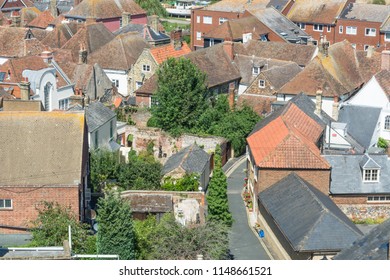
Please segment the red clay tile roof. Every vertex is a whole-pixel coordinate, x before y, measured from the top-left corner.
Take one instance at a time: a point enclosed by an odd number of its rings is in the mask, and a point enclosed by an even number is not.
[[[121,105],[122,101],[123,101],[121,97],[116,97],[114,101],[114,105],[116,109],[117,108]]]
[[[127,12],[133,15],[145,14],[146,16],[146,11],[144,10],[137,4],[132,0],[84,0],[71,10],[67,15],[86,18],[87,17],[91,17],[100,19],[105,18],[116,18],[121,17],[123,12]]]
[[[382,88],[385,93],[390,97],[390,71],[386,70],[382,70],[382,71],[375,75],[375,78],[379,84]]]
[[[150,49],[150,52],[153,57],[157,63],[158,64],[160,64],[169,58],[176,58],[187,54],[191,52],[191,50],[185,41],[180,49],[176,50],[173,46],[173,44],[169,44],[162,46]]]
[[[343,9],[347,2],[347,0],[296,0],[292,7],[287,15],[289,19],[295,22],[313,23],[334,24],[337,18],[341,13]]]
[[[28,24],[29,27],[33,27],[37,28],[46,29],[51,22],[55,19],[49,10],[46,10],[40,14],[33,20]]]
[[[318,147],[304,136],[298,130],[288,123],[283,116],[280,116],[267,125],[247,138],[247,141],[255,161],[256,165],[262,168],[277,168],[300,169],[330,169],[329,163],[323,158],[322,158]]]
[[[78,26],[82,25],[76,22],[70,22],[68,23],[60,23],[56,24],[54,29],[48,33],[48,34],[42,41],[42,43],[52,48],[61,48],[76,34],[78,30]]]
[[[217,2],[204,8],[204,10],[219,11],[234,12],[238,12],[243,13],[245,10],[250,9],[261,8],[265,8],[269,2],[269,0],[250,0],[252,1],[244,0],[223,0],[218,2]]]
[[[23,26],[26,26],[37,17],[41,14],[41,11],[35,7],[25,7],[27,8],[23,8],[20,10],[21,16],[21,21]]]

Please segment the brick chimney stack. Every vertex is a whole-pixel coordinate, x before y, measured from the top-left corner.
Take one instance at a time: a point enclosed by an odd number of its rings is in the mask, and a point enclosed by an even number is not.
[[[322,97],[323,91],[320,89],[318,89],[316,93],[316,103],[315,114],[320,115],[321,115],[322,105]]]
[[[234,60],[234,46],[233,42],[231,38],[226,38],[223,44],[223,48],[225,52],[229,57],[232,60]]]
[[[332,108],[332,117],[334,120],[338,121],[339,111],[339,97],[336,95],[334,95],[333,103]]]
[[[17,27],[21,27],[21,16],[19,12],[20,11],[13,11],[11,14],[12,26]]]
[[[131,23],[131,14],[128,12],[123,12],[122,15],[122,26],[120,27],[123,27]]]
[[[79,57],[78,65],[79,64],[85,64],[87,63],[87,59],[88,53],[84,45],[82,44],[80,44]]]
[[[182,41],[182,30],[180,29],[176,29],[178,30],[172,30],[170,34],[171,43],[176,51],[181,49],[183,44]]]
[[[381,70],[386,70],[390,71],[390,50],[384,50],[383,52],[382,50],[381,57]]]
[[[29,83],[28,78],[23,78],[23,79],[19,84],[20,89],[21,93],[21,100],[30,100],[30,81]]]
[[[54,0],[50,0],[50,11],[54,18],[55,16],[55,19],[58,15],[57,4],[56,2],[58,1]]]
[[[231,110],[233,111],[235,107],[235,85],[234,83],[230,83],[229,86],[228,99],[230,111]]]

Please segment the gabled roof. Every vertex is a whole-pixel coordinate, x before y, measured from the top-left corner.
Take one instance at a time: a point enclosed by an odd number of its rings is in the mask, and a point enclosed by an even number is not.
[[[365,148],[369,148],[379,120],[381,112],[381,108],[372,107],[366,106],[344,105],[339,109],[339,115],[338,122],[345,123],[347,124],[347,130],[350,135],[359,143]]]
[[[390,195],[390,166],[388,156],[385,154],[369,154],[370,158],[380,167],[379,180],[378,182],[363,182],[363,175],[361,167],[361,163],[365,156],[361,154],[351,154],[347,155],[325,155],[326,160],[332,165],[331,176],[331,180],[330,193],[336,195],[342,195],[347,194],[352,195],[383,194]]]
[[[85,108],[86,120],[88,128],[88,132],[90,133],[101,127],[103,125],[112,119],[116,117],[115,113],[100,102],[95,102],[91,103]]]
[[[334,258],[334,260],[388,260],[388,252],[390,245],[390,218],[384,222],[376,226],[371,230],[364,236],[358,239],[349,247],[344,249],[338,254]]]
[[[302,45],[286,43],[278,42],[263,42],[251,40],[244,44],[240,43],[234,43],[234,52],[237,54],[242,54],[250,56],[254,55],[254,56],[258,57],[275,59],[295,62],[301,66],[306,66],[314,58],[317,53],[317,47],[309,45]]]
[[[46,10],[38,15],[35,19],[31,21],[28,25],[30,27],[45,29],[48,27],[51,22],[55,19],[54,17],[49,10]]]
[[[377,163],[375,161],[369,154],[364,154],[364,155],[360,161],[359,164],[362,169],[381,169],[381,166]]]
[[[262,168],[324,169],[331,168],[324,158],[322,158],[319,149],[315,144],[314,139],[317,141],[323,130],[317,123],[306,115],[301,113],[299,108],[290,104],[286,114],[276,117],[263,127],[257,131],[252,133],[247,139],[248,144],[255,161],[256,165]]]
[[[341,19],[356,20],[368,22],[374,22],[383,23],[388,17],[390,13],[390,5],[383,5],[360,3],[349,3],[343,11],[340,16]]]
[[[146,48],[150,48],[150,45],[141,37],[136,33],[125,33],[117,36],[112,40],[93,53],[88,57],[88,61],[93,63],[97,63],[104,69],[108,69],[128,71],[136,61],[142,52]]]
[[[137,4],[132,0],[84,0],[70,11],[65,17],[70,17],[85,18],[90,17],[99,19],[110,18],[120,18],[123,12],[131,13],[129,14],[133,15],[146,14],[146,11],[144,10]]]
[[[180,167],[188,174],[193,173],[202,174],[204,170],[209,163],[210,155],[201,148],[196,144],[187,147],[183,149],[177,153],[172,155],[166,162],[163,167],[162,174],[166,174]]]
[[[61,48],[76,34],[78,30],[78,26],[82,25],[76,22],[70,22],[68,23],[60,23],[56,24],[53,30],[49,32],[47,36],[42,40],[42,43],[52,48]]]
[[[205,10],[214,11],[235,12],[243,13],[246,10],[250,8],[265,8],[270,0],[254,0],[250,1],[246,0],[223,0],[203,8]]]
[[[282,86],[288,82],[294,77],[302,71],[302,70],[296,63],[292,62],[288,62],[283,65],[277,66],[275,66],[267,70],[264,70],[262,73],[266,78],[271,83],[275,90],[279,90]]]
[[[157,64],[160,64],[169,58],[176,58],[190,53],[192,51],[191,50],[185,41],[184,43],[183,41],[182,46],[180,49],[175,49],[173,44],[169,44],[161,46],[160,46],[150,49],[150,52]]]
[[[155,31],[152,27],[148,25],[138,24],[134,24],[130,23],[114,32],[113,31],[114,35],[118,35],[127,33],[132,32],[138,32],[139,35],[149,42],[167,41],[168,43],[170,40],[170,36],[164,33]]]
[[[22,25],[25,26],[27,25],[37,17],[38,17],[41,12],[40,10],[35,7],[25,7],[20,10],[21,18]]]
[[[254,16],[250,16],[242,18],[235,20],[231,20],[227,21],[215,28],[205,34],[203,38],[209,38],[220,39],[225,40],[226,38],[230,38],[234,41],[243,40],[243,33],[252,33],[252,38],[255,40],[259,40],[261,36],[269,33],[270,31],[261,21]]]
[[[339,16],[346,4],[348,0],[296,0],[292,7],[287,15],[288,18],[294,22],[315,23],[330,24],[334,24],[336,20]]]
[[[388,70],[382,70],[382,71],[378,73],[374,76],[376,80],[387,96],[390,98],[390,71]]]
[[[314,252],[323,251],[338,251],[351,245],[357,239],[363,235],[360,231],[345,215],[329,197],[304,180],[294,173],[290,174],[272,186],[259,193],[259,200],[266,210],[272,217],[279,229],[296,252],[310,251]]]
[[[0,121],[0,157],[3,159],[0,164],[0,185],[48,185],[53,184],[76,185],[80,183],[84,174],[85,162],[85,126],[84,113],[74,113],[59,111],[53,112],[0,112]]]

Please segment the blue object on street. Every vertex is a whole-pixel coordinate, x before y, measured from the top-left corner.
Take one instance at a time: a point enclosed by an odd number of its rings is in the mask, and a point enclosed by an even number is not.
[[[260,230],[259,232],[259,236],[260,238],[264,238],[264,234],[265,235],[263,230]]]

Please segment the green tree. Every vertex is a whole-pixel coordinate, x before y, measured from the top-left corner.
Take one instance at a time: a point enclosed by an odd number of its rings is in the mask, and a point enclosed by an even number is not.
[[[117,174],[119,167],[119,155],[110,151],[106,150],[100,150],[96,151],[92,151],[90,155],[90,172],[91,184],[94,191],[99,192],[104,188],[108,180],[117,178],[118,174]]]
[[[188,130],[195,126],[199,117],[208,106],[208,92],[206,84],[206,75],[195,66],[189,59],[183,58],[176,59],[170,58],[161,64],[157,72],[158,79],[157,86],[157,90],[155,95],[158,101],[158,106],[152,107],[152,114],[158,126],[174,135],[178,135],[183,131]]]
[[[104,198],[100,198],[98,202],[98,212],[97,219],[98,225],[97,242],[97,248],[98,254],[118,254],[122,260],[132,260],[136,258],[136,238],[133,224],[131,208],[129,204],[119,197],[119,194],[109,190]]]
[[[150,215],[144,220],[134,220],[134,225],[136,236],[137,255],[137,259],[142,260],[147,260],[152,250],[153,245],[154,241],[154,233],[156,229],[157,223],[156,216]]]
[[[381,137],[379,137],[378,140],[377,146],[386,150],[388,148],[388,144],[389,145],[387,140]]]
[[[43,202],[41,206],[37,208],[38,212],[38,218],[33,222],[32,239],[31,246],[62,246],[64,240],[68,240],[68,226],[71,225],[72,239],[72,252],[79,254],[93,254],[96,252],[95,248],[95,237],[89,234],[89,226],[79,222],[74,212],[71,208],[63,207],[57,203],[49,202]]]
[[[209,221],[217,221],[222,223],[228,226],[231,226],[233,221],[231,213],[229,211],[228,199],[227,194],[227,180],[226,176],[223,172],[221,164],[221,151],[219,146],[217,146],[215,154],[215,165],[212,177],[209,183],[207,196],[206,197],[208,205],[208,215],[207,217]]]
[[[373,2],[371,3],[381,5],[386,5],[386,0],[373,0]]]
[[[147,11],[148,15],[157,15],[161,17],[165,17],[167,16],[167,12],[166,11],[162,6],[159,0],[135,0],[136,3],[142,7],[140,8],[142,8]]]
[[[168,191],[198,191],[199,185],[199,175],[194,173],[190,173],[192,174],[185,174],[182,178],[178,179],[174,179],[170,177],[164,179],[164,183],[161,187],[161,189]]]

